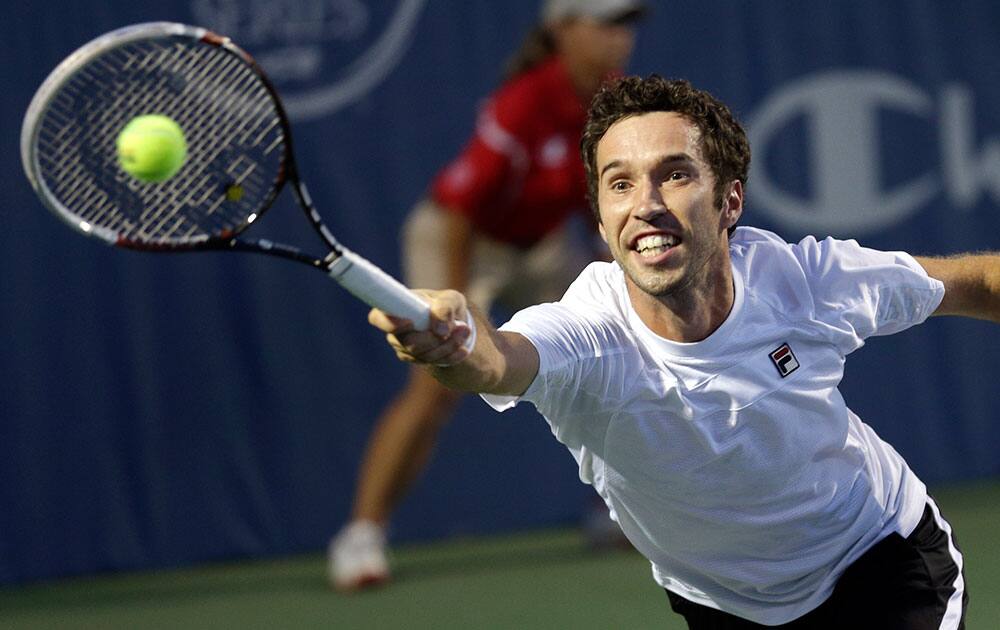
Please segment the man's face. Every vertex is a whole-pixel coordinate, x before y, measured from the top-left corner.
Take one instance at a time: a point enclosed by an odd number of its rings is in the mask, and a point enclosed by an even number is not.
[[[674,112],[652,112],[622,119],[610,127],[597,145],[598,201],[602,235],[633,287],[655,297],[685,298],[685,294],[711,281],[713,265],[728,264],[728,228],[735,223],[742,208],[742,189],[739,182],[726,187],[722,209],[715,206],[715,177],[702,155],[699,130],[691,121]]]

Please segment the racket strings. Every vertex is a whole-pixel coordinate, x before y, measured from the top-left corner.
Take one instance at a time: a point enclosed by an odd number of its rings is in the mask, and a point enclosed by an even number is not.
[[[63,210],[90,227],[113,233],[117,239],[153,245],[182,245],[239,232],[270,203],[279,185],[286,152],[285,130],[274,97],[254,70],[238,56],[216,46],[183,37],[161,37],[124,44],[88,61],[59,88],[42,117],[35,148],[42,180]],[[120,130],[135,116],[154,113],[171,117],[183,128],[189,146],[185,166],[170,180],[157,184],[142,183],[125,173],[118,164],[115,141]]]
[[[215,103],[228,97],[224,89],[216,89],[203,95],[198,106],[186,112],[164,112],[179,122],[185,131],[190,130],[190,151],[188,159],[193,163],[206,164],[214,163],[227,146],[221,142],[213,142],[212,135],[221,138],[233,137],[233,128],[242,120],[236,115],[213,127],[203,123]],[[164,232],[171,233],[169,226],[177,223],[178,214],[195,202],[202,203],[208,201],[210,205],[203,215],[218,233],[230,226],[225,214],[216,215],[216,210],[230,200],[211,187],[211,177],[203,177],[199,184],[185,190],[178,188],[163,191],[169,196],[160,205],[171,210],[160,214],[152,229],[153,233]],[[228,73],[238,67],[240,62],[230,56],[217,71]],[[148,222],[155,217],[150,207],[144,214],[143,221]],[[243,155],[238,155],[233,162],[244,161]],[[204,72],[195,77],[199,79],[208,72]],[[226,173],[231,169],[231,165],[226,167]],[[211,68],[210,64],[205,64],[205,68]]]
[[[236,78],[237,82],[231,85],[221,82],[205,82],[206,89],[198,93],[198,104],[187,104],[189,109],[175,111],[168,107],[164,113],[174,118],[186,129],[190,129],[192,150],[188,158],[192,163],[213,164],[231,144],[223,141],[234,136],[238,128],[247,121],[243,111],[232,111],[220,121],[209,116],[218,103],[233,103],[258,81],[252,72],[238,73],[243,64],[232,55],[218,55],[218,68],[203,58],[211,52],[218,53],[217,49],[204,47],[188,57],[190,69],[202,68],[200,72],[187,76],[191,82],[201,82],[215,74]],[[164,190],[169,197],[160,205],[171,210],[160,214],[155,223],[151,223],[153,233],[175,234],[183,225],[178,216],[192,200],[207,201],[215,198],[204,214],[217,233],[233,227],[227,216],[216,211],[233,200],[211,188],[211,178],[202,178],[201,185],[188,189],[186,197],[179,198],[180,189]],[[273,109],[270,100],[264,92],[256,94],[258,106],[267,111]],[[248,161],[246,155],[238,154],[224,170],[231,174],[232,164]],[[260,192],[260,185],[253,187],[244,186],[244,193],[249,192],[251,198]],[[152,213],[147,211],[146,222],[153,218]],[[245,213],[240,213],[239,220],[245,219]],[[244,182],[230,182],[230,185]]]

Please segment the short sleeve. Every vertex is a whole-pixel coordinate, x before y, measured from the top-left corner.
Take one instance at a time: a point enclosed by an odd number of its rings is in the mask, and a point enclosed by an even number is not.
[[[554,397],[575,398],[578,385],[572,377],[573,365],[599,355],[602,351],[589,340],[594,337],[587,333],[587,324],[570,308],[557,302],[532,306],[517,313],[499,329],[520,334],[532,343],[539,355],[539,370],[530,386],[520,397],[485,395],[481,397],[496,410],[502,411],[512,407],[522,400],[532,402],[540,409],[550,406],[561,406],[559,400],[549,400]]]
[[[813,302],[815,319],[830,326],[841,333],[841,344],[847,352],[863,345],[863,340],[870,336],[894,334],[922,322],[933,313],[943,298],[944,288],[941,282],[930,277],[914,258],[905,252],[885,252],[862,247],[856,241],[827,238],[821,241],[808,237],[791,247],[806,277]]]
[[[609,304],[614,302],[613,292],[608,292],[608,276],[612,269],[610,263],[592,263],[573,284],[560,302],[532,306],[516,313],[500,330],[519,333],[531,342],[539,354],[539,371],[528,389],[519,397],[483,395],[484,400],[494,408],[501,411],[511,407],[521,400],[532,402],[545,415],[551,419],[593,413],[597,408],[615,404],[626,387],[627,361],[635,359],[636,345],[624,323]]]

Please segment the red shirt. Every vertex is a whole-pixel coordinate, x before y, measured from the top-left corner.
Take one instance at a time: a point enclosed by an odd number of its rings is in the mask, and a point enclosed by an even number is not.
[[[460,155],[439,174],[432,185],[431,196],[435,201],[468,217],[476,228],[498,240],[522,247],[531,246],[561,224],[568,215],[587,206],[585,175],[578,143],[586,120],[586,111],[561,60],[554,57],[504,83],[485,103],[478,117],[475,133]]]

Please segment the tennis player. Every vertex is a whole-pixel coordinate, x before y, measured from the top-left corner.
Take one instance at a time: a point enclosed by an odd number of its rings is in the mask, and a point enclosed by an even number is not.
[[[633,49],[634,24],[645,8],[640,0],[544,0],[538,25],[511,58],[504,83],[487,99],[478,116],[475,133],[463,150],[436,178],[426,199],[415,207],[403,229],[403,264],[407,286],[459,289],[487,313],[495,302],[512,312],[535,303],[557,300],[581,270],[600,254],[593,224],[580,226],[589,220],[584,168],[576,148],[586,119],[586,106],[605,79],[621,73]],[[328,576],[335,589],[350,591],[381,583],[391,578],[385,535],[392,513],[428,461],[439,431],[450,418],[461,398],[421,370],[414,369],[401,392],[386,406],[377,420],[360,467],[350,519],[332,539],[328,551]],[[617,530],[603,509],[589,519]]]
[[[434,313],[432,331],[414,332],[408,323],[374,309],[369,316],[402,360],[422,364],[441,384],[479,393],[499,411],[525,400],[535,404],[578,463],[581,478],[595,487],[634,546],[652,562],[653,576],[691,628],[963,628],[967,599],[962,556],[950,526],[922,483],[899,454],[847,407],[838,389],[847,355],[862,346],[866,337],[896,333],[935,315],[960,315],[1000,322],[1000,255],[929,258],[866,249],[854,241],[808,238],[789,244],[771,232],[736,225],[743,210],[750,151],[744,131],[725,105],[687,82],[628,77],[601,91],[592,103],[581,146],[591,197],[615,262],[590,264],[558,302],[524,308],[498,330],[457,291],[426,292]],[[471,311],[473,324],[451,324]]]

